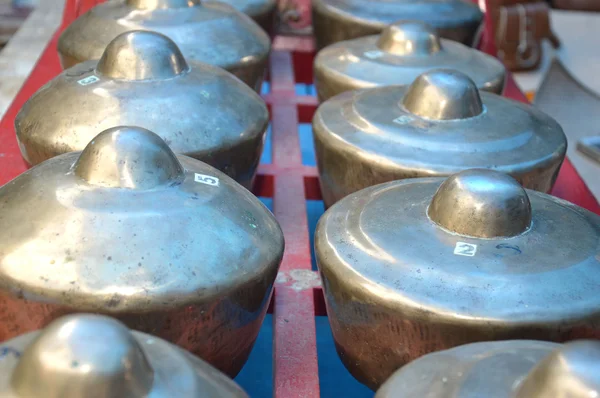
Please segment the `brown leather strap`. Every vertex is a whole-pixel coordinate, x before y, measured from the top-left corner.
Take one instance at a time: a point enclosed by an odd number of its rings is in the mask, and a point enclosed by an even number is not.
[[[570,10],[587,11],[596,12],[600,12],[600,1],[596,0],[553,0],[552,3],[553,7],[560,9]]]
[[[498,50],[498,56],[510,70],[528,70],[537,68],[542,58],[542,39],[549,38],[555,44],[559,44],[550,27],[549,6],[545,2],[537,1],[518,2],[514,0],[492,0],[497,7],[491,11],[495,22],[496,43]]]
[[[499,17],[496,31],[497,39],[503,42],[519,42],[525,40],[538,40],[548,38],[550,33],[549,8],[547,4],[542,2],[535,3],[519,4],[508,6],[501,6],[499,12]]]

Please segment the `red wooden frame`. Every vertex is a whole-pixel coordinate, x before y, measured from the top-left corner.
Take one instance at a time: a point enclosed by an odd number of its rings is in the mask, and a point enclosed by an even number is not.
[[[298,123],[309,123],[317,106],[316,98],[309,96],[298,96],[295,92],[295,83],[311,84],[314,49],[311,37],[276,37],[270,63],[270,92],[264,96],[270,108],[272,120],[272,163],[260,166],[254,191],[258,196],[273,197],[274,212],[282,227],[286,240],[286,250],[274,294],[272,306],[274,325],[273,358],[274,364],[274,396],[278,398],[309,397],[320,397],[316,344],[315,315],[325,315],[321,288],[298,289],[293,280],[299,273],[311,273],[311,259],[306,208],[306,200],[321,199],[316,168],[302,165],[301,153],[298,137]],[[74,18],[101,1],[97,0],[66,0],[62,26],[51,41],[0,123],[0,184],[5,183],[27,169],[18,148],[13,125],[16,114],[28,98],[61,70],[56,50],[58,35]],[[568,160],[566,160],[559,175],[553,194],[600,214],[600,206]],[[527,100],[510,76],[504,95],[522,101]],[[484,33],[482,47],[486,52],[494,54],[493,37]],[[487,17],[485,32],[490,32],[491,21]],[[295,0],[307,8],[309,0]]]

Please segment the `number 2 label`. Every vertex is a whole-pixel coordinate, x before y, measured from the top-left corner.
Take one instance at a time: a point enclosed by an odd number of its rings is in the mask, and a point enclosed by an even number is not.
[[[195,182],[201,183],[212,186],[219,186],[219,179],[216,177],[195,173]]]
[[[475,256],[477,250],[477,246],[478,245],[461,242],[457,242],[455,247],[454,252],[455,255],[468,256]]]

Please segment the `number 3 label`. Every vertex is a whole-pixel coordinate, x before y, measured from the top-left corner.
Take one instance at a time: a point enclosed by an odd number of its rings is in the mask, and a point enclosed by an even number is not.
[[[216,177],[195,173],[195,182],[197,182],[212,186],[219,186],[219,179]]]
[[[87,77],[77,81],[77,83],[83,86],[89,85],[97,82],[100,80],[97,76],[93,75],[91,75]]]
[[[365,56],[371,59],[375,59],[379,58],[383,56],[383,52],[379,50],[371,50],[373,51],[368,51],[364,53]]]
[[[468,256],[474,256],[476,253],[477,249],[477,245],[461,242],[457,242],[455,247],[454,252],[455,255]]]

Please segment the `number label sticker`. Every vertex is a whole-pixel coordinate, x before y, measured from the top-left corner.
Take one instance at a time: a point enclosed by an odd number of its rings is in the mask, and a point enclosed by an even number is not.
[[[15,358],[19,358],[21,356],[21,352],[11,347],[5,346],[4,347],[0,347],[0,360],[10,356]]]
[[[195,173],[195,182],[197,182],[212,186],[219,186],[219,179],[216,177]]]
[[[454,252],[455,255],[468,256],[474,256],[477,250],[477,246],[478,245],[461,242],[457,242],[455,247]]]
[[[77,83],[83,86],[89,85],[97,82],[100,80],[97,76],[93,75],[91,75],[87,77],[77,81]]]
[[[371,50],[373,51],[368,51],[363,54],[368,58],[373,59],[375,59],[380,58],[383,54],[383,52],[379,50]]]
[[[402,115],[392,121],[397,124],[402,125],[408,124],[414,120],[414,118],[410,116],[406,115]]]

